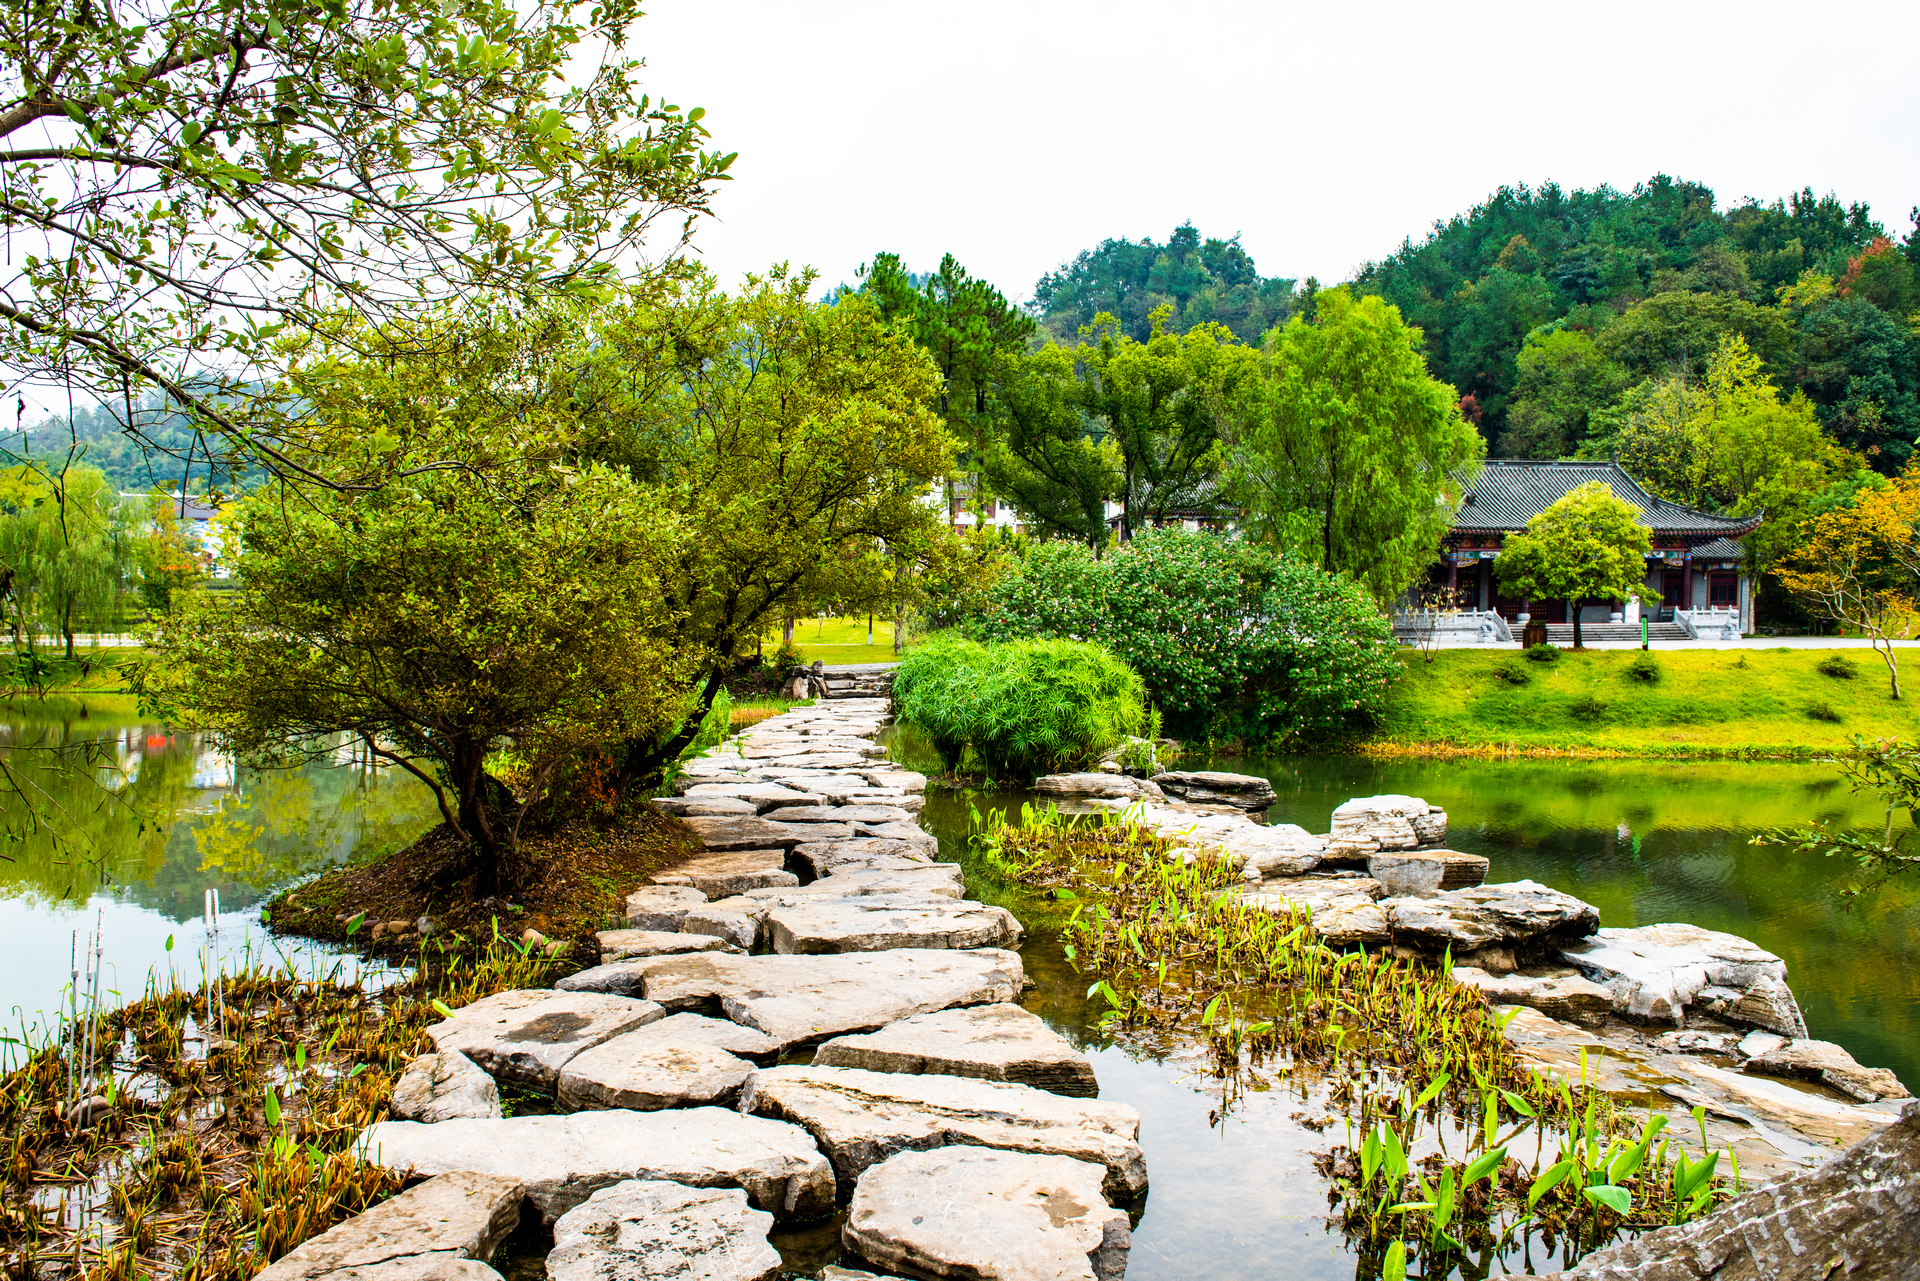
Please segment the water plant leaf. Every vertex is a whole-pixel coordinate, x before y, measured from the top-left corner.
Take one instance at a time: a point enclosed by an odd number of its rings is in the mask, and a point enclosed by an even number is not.
[[[1573,1161],[1563,1160],[1549,1167],[1536,1178],[1529,1189],[1527,1201],[1528,1209],[1532,1210],[1538,1203],[1540,1199],[1567,1178],[1574,1168]]]
[[[1383,1258],[1381,1276],[1383,1281],[1406,1281],[1406,1250],[1404,1241],[1394,1240],[1388,1247]]]
[[[445,1018],[450,1018],[454,1017],[454,1011],[437,998],[430,1001],[430,1003],[433,1009]]]
[[[1388,1213],[1402,1214],[1410,1212],[1427,1212],[1435,1209],[1437,1203],[1433,1201],[1401,1202],[1388,1207]]]
[[[1488,1176],[1498,1169],[1506,1158],[1506,1148],[1500,1147],[1487,1152],[1467,1166],[1461,1178],[1461,1187],[1466,1187]]]
[[[365,919],[367,913],[363,911],[351,917],[346,924],[346,935],[351,936],[359,930]]]
[[[1416,1099],[1413,1105],[1415,1112],[1423,1107],[1447,1087],[1451,1080],[1451,1073],[1442,1073],[1431,1082]]]
[[[1583,1189],[1583,1196],[1596,1205],[1603,1205],[1624,1217],[1631,1211],[1631,1195],[1626,1188],[1607,1184]]]
[[[263,1105],[263,1113],[267,1124],[271,1127],[279,1127],[281,1120],[281,1109],[279,1101],[273,1091],[268,1090],[264,1096]]]
[[[1509,1091],[1501,1090],[1501,1095],[1507,1106],[1520,1115],[1530,1118],[1536,1118],[1537,1114],[1534,1108],[1522,1097]]]
[[[1677,1199],[1689,1199],[1710,1180],[1717,1166],[1719,1152],[1708,1153],[1697,1162],[1689,1163],[1683,1153],[1676,1158],[1675,1177],[1675,1190]]]

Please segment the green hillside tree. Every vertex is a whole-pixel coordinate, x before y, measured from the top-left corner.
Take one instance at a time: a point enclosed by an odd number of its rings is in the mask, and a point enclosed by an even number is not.
[[[1640,509],[1618,498],[1604,481],[1593,481],[1575,488],[1533,518],[1524,532],[1508,537],[1493,567],[1496,577],[1507,595],[1537,599],[1566,599],[1573,616],[1575,648],[1584,646],[1579,610],[1583,599],[1625,600],[1644,592],[1649,532],[1635,520]]]

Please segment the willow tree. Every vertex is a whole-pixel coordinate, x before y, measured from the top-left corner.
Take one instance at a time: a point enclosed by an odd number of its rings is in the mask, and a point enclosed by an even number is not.
[[[1331,573],[1343,573],[1360,583],[1381,603],[1389,602],[1431,565],[1464,488],[1485,454],[1482,439],[1461,414],[1456,390],[1430,376],[1421,352],[1422,331],[1403,322],[1399,310],[1376,296],[1356,297],[1343,288],[1316,294],[1313,319],[1296,316],[1268,338],[1266,378],[1259,409],[1237,424],[1227,474],[1229,491],[1244,504],[1249,532],[1279,547],[1296,551]]]

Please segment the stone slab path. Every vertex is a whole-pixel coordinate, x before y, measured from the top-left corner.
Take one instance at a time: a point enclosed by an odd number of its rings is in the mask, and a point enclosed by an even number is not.
[[[553,1281],[662,1275],[765,1281],[780,1272],[766,1235],[776,1220],[821,1219],[852,1198],[843,1244],[872,1271],[830,1267],[821,1277],[1120,1278],[1129,1244],[1125,1203],[1147,1187],[1135,1110],[1101,1101],[1087,1058],[1017,1004],[1025,985],[1019,921],[1003,908],[966,900],[960,867],[938,861],[938,840],[918,824],[928,779],[893,765],[874,739],[889,716],[885,700],[841,697],[785,713],[683,765],[676,795],[658,803],[697,833],[706,851],[632,889],[625,927],[599,933],[600,964],[562,979],[551,989],[502,992],[429,1029],[438,1053],[409,1070],[411,1119],[376,1123],[363,1136],[372,1159],[419,1175],[492,1178],[520,1189],[556,1234],[546,1270]],[[493,1081],[553,1096],[559,1115],[501,1116]],[[454,1253],[464,1266],[484,1270],[485,1253]]]

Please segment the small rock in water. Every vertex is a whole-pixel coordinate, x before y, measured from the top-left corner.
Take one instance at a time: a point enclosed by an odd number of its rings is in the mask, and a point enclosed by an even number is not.
[[[502,1113],[497,1086],[493,1078],[457,1050],[420,1055],[410,1063],[396,1083],[390,1105],[393,1119],[434,1122],[460,1117],[500,1117]]]
[[[1196,804],[1227,805],[1248,811],[1266,809],[1276,798],[1271,782],[1262,777],[1214,771],[1174,771],[1154,775],[1152,781],[1168,795]]]
[[[596,1191],[586,1202],[567,1212],[554,1225],[554,1247],[544,1263],[547,1281],[648,1281],[653,1278],[693,1281],[775,1281],[781,1274],[781,1257],[766,1240],[774,1216],[751,1208],[743,1191],[725,1188],[694,1188],[659,1180],[630,1180]]]
[[[1748,1033],[1739,1040],[1735,1051],[1743,1058],[1751,1058],[1771,1052],[1788,1044],[1789,1038],[1780,1034],[1761,1030],[1755,1030]]]
[[[928,1152],[903,1152],[868,1170],[854,1192],[842,1236],[847,1249],[885,1269],[911,1276],[968,1278],[972,1281],[1121,1281],[1131,1240],[1127,1212],[1108,1206],[1101,1193],[1101,1167],[1068,1158],[959,1146]]]
[[[1431,896],[1449,890],[1478,886],[1483,882],[1490,866],[1488,858],[1447,850],[1434,850],[1383,852],[1370,856],[1367,863],[1368,874],[1382,885],[1389,896]]]
[[[1158,784],[1124,775],[1087,772],[1050,775],[1037,779],[1032,788],[1042,798],[1106,798],[1126,800],[1148,799],[1165,800],[1165,794]]]

